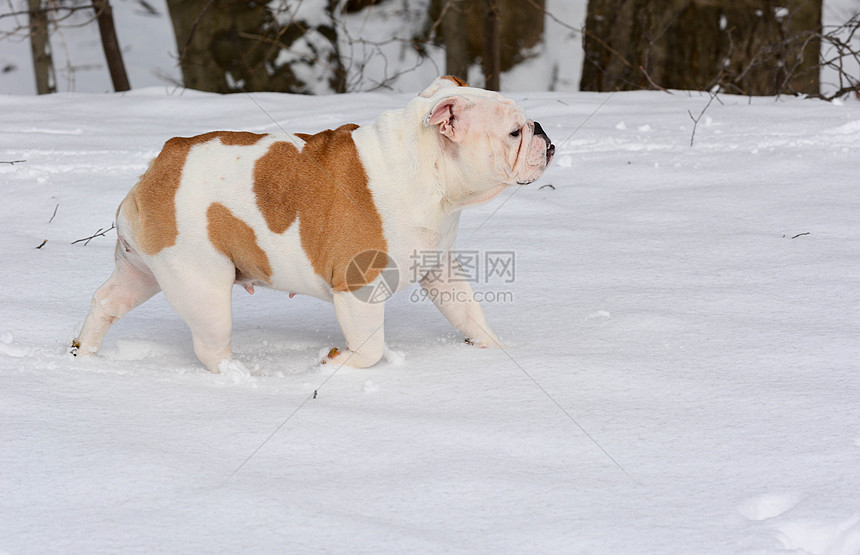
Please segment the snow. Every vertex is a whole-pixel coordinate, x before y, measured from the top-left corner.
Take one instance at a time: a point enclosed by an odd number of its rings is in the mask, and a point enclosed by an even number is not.
[[[46,97],[0,96],[0,181],[3,185],[0,282],[0,552],[322,552],[773,553],[860,554],[860,340],[860,198],[857,193],[860,103],[722,96],[708,107],[691,148],[692,120],[708,104],[708,93],[524,93],[514,95],[557,144],[557,161],[540,181],[464,213],[458,249],[516,253],[516,280],[489,279],[475,288],[487,293],[511,293],[506,302],[484,303],[488,319],[507,344],[505,351],[467,346],[432,305],[403,292],[387,302],[387,357],[367,370],[319,366],[320,354],[343,342],[330,304],[261,289],[252,297],[236,286],[234,348],[240,362],[211,376],[193,356],[188,330],[159,294],[112,327],[99,356],[78,360],[65,353],[87,311],[91,294],[111,273],[114,233],[71,245],[112,223],[116,206],[167,138],[217,129],[316,131],[348,121],[368,122],[384,109],[403,105],[409,96],[373,93],[315,97],[268,94],[221,96],[150,88],[119,95],[67,93]]]

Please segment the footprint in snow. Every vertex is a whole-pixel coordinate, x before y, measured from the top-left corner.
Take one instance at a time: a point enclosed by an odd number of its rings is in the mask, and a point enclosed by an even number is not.
[[[799,553],[807,553],[815,555],[855,555],[860,552],[860,513],[838,523],[829,523],[811,520],[784,523],[777,527],[776,539],[782,543],[786,550]]]
[[[259,368],[254,368],[254,370],[248,369],[244,364],[237,360],[233,360],[229,361],[225,359],[218,366],[220,374],[213,375],[213,381],[219,385],[241,385],[253,388],[257,388],[257,379],[253,373],[259,373]]]
[[[402,366],[406,358],[406,354],[402,351],[393,350],[386,344],[384,347],[384,357],[388,363],[394,366]]]
[[[613,317],[609,311],[602,310],[598,310],[587,315],[584,319],[588,322],[602,322],[610,320]]]
[[[738,508],[739,512],[745,517],[750,520],[759,521],[770,519],[781,515],[798,505],[801,500],[799,495],[788,493],[781,494],[766,494],[751,498],[741,504]]]
[[[11,331],[4,331],[0,336],[0,354],[6,355],[11,357],[20,358],[27,357],[32,355],[32,350],[18,345],[14,345],[14,336]]]

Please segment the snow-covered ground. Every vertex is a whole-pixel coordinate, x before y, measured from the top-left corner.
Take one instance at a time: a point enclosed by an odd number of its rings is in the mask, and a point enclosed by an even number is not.
[[[177,552],[323,552],[768,553],[857,554],[860,545],[860,103],[722,96],[701,116],[691,148],[692,121],[710,100],[702,93],[534,93],[515,96],[558,144],[557,158],[542,180],[465,214],[459,249],[515,253],[516,276],[490,275],[475,287],[498,300],[484,303],[489,320],[510,346],[504,351],[469,348],[430,304],[403,292],[389,302],[386,333],[393,356],[367,371],[315,366],[320,352],[342,341],[330,304],[260,289],[253,297],[236,287],[234,350],[256,374],[210,375],[195,361],[186,326],[159,295],[116,324],[97,358],[73,359],[65,351],[84,318],[92,291],[111,273],[114,234],[71,245],[111,224],[118,203],[166,138],[214,129],[275,130],[315,131],[347,121],[367,122],[383,109],[403,105],[407,96],[376,94],[305,97],[270,94],[219,96],[148,89],[121,95],[63,94],[46,97],[0,97],[0,284],[0,553]]]

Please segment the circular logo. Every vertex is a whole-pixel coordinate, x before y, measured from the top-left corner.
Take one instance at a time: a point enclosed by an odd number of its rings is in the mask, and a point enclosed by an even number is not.
[[[393,295],[399,285],[400,273],[393,259],[382,251],[372,249],[361,252],[348,263],[346,270],[346,281],[348,289],[355,297],[364,302],[373,304],[383,302]]]

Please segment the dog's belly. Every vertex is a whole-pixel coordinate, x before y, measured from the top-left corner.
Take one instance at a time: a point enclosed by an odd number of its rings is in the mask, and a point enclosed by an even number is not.
[[[259,207],[254,189],[254,170],[257,160],[267,152],[273,140],[264,139],[254,146],[228,146],[215,142],[198,146],[189,152],[176,196],[178,235],[173,255],[193,257],[207,253],[211,258],[223,260],[225,254],[236,266],[239,275],[250,256],[265,257],[267,275],[241,275],[248,282],[294,293],[309,295],[330,301],[332,297],[331,287],[317,274],[303,248],[300,235],[302,221],[299,217],[282,233],[272,233]],[[233,243],[234,247],[229,254],[218,246],[217,226],[225,227],[222,234]],[[247,230],[240,240],[237,236],[237,226]],[[213,207],[217,208],[214,214],[220,214],[219,218],[213,218]]]
[[[299,230],[301,223],[298,219],[287,231],[279,235],[268,232],[263,233],[263,243],[269,245],[268,251],[272,266],[271,282],[260,284],[280,290],[298,294],[313,296],[328,301],[332,301],[332,289],[320,276],[315,273],[309,259],[302,248]]]

